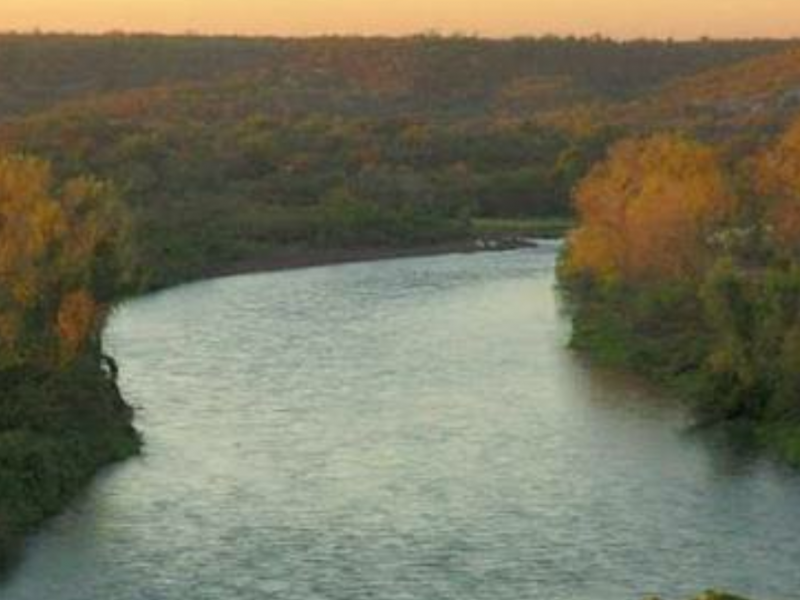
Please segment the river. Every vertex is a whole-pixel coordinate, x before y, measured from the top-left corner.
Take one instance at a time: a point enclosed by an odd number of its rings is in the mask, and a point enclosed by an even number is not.
[[[0,591],[1,600],[616,600],[636,600],[650,592],[678,599],[715,585],[765,600],[792,600],[800,591],[800,476],[706,434],[691,433],[687,416],[673,401],[636,382],[591,368],[567,349],[568,323],[561,313],[554,288],[555,246],[536,250],[395,260],[228,278],[189,285],[129,302],[115,314],[105,344],[121,363],[124,395],[140,409],[137,424],[146,438],[146,454],[104,473],[70,510],[29,541],[23,562]]]

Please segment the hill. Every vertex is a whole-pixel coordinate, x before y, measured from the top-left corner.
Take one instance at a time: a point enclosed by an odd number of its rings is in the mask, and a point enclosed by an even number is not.
[[[262,86],[279,90],[283,104],[304,109],[329,109],[331,105],[348,114],[447,111],[485,115],[485,111],[522,114],[589,99],[621,100],[646,92],[672,79],[782,49],[787,43],[778,41],[748,41],[679,43],[651,41],[617,42],[605,39],[537,38],[500,41],[463,37],[420,36],[407,38],[337,38],[296,39],[130,35],[81,36],[0,34],[0,118],[34,113],[63,102],[98,95],[180,83],[210,84],[237,74],[254,74]]]
[[[614,104],[597,110],[595,116],[605,123],[636,130],[679,129],[690,130],[703,137],[717,140],[743,134],[761,137],[780,131],[800,110],[800,46],[795,45],[779,52],[745,60],[734,64],[715,68],[670,82],[655,92],[630,101]],[[566,120],[570,115],[568,110],[553,121]]]

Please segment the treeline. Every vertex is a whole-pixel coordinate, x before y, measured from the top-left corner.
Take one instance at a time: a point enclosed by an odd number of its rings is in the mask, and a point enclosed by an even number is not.
[[[577,190],[577,206],[581,224],[571,237],[560,273],[575,310],[574,345],[605,361],[631,367],[680,389],[693,399],[700,414],[712,422],[729,421],[753,424],[764,440],[777,447],[792,460],[800,461],[800,214],[800,120],[779,138],[749,155],[735,159],[686,136],[670,134],[626,140],[613,147],[606,161],[595,168]]]
[[[200,276],[214,268],[266,255],[280,248],[310,249],[421,245],[469,237],[472,218],[570,215],[570,190],[605,149],[614,132],[598,130],[570,133],[524,121],[463,120],[451,123],[411,118],[355,119],[320,115],[280,119],[249,109],[250,97],[229,98],[230,106],[215,96],[202,95],[193,105],[164,107],[162,98],[153,100],[162,107],[151,113],[146,107],[131,113],[112,102],[104,107],[70,107],[0,127],[0,148],[48,158],[61,178],[92,172],[115,183],[124,193],[141,232],[144,261],[150,268],[154,286]]]
[[[271,42],[236,38],[219,38],[111,35],[96,36],[49,34],[1,34],[0,39],[0,117],[12,117],[44,110],[62,102],[96,95],[142,88],[196,81],[207,81],[228,76],[235,72],[256,67],[276,51]]]
[[[113,362],[101,355],[100,332],[113,303],[135,283],[128,216],[113,186],[89,177],[56,179],[47,163],[35,159],[9,156],[0,158],[0,566],[7,562],[13,542],[30,527],[59,510],[100,466],[134,452],[139,442],[131,426],[131,415],[116,388]]]
[[[620,100],[652,89],[672,79],[785,48],[786,42],[764,40],[676,42],[645,41],[619,42],[601,38],[524,38],[502,41],[463,37],[419,36],[401,39],[332,37],[303,40],[270,38],[180,37],[111,34],[102,36],[5,34],[0,37],[0,117],[29,114],[68,100],[135,89],[184,83],[213,84],[241,72],[258,79],[260,86],[282,96],[285,105],[324,108],[332,96],[341,99],[338,108],[360,114],[392,111],[396,114],[443,112],[475,115],[493,112],[524,115],[570,103],[599,99]]]

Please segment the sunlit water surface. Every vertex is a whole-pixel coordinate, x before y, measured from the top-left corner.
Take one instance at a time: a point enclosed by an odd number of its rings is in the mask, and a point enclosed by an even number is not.
[[[121,364],[124,393],[139,409],[138,426],[146,436],[146,454],[108,472],[64,515],[31,541],[22,565],[0,592],[1,600],[436,600],[633,600],[653,591],[675,599],[715,585],[768,600],[791,600],[800,594],[800,478],[763,460],[750,458],[705,435],[689,434],[683,412],[641,385],[588,368],[564,347],[568,332],[554,289],[554,248],[529,251],[402,260],[231,278],[191,285],[131,302],[114,317],[106,342]]]

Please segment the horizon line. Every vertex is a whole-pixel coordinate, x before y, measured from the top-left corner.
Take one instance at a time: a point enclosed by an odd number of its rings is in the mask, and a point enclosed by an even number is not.
[[[555,39],[560,40],[609,41],[617,43],[646,42],[682,43],[711,42],[723,43],[728,42],[800,42],[800,33],[793,36],[754,35],[750,36],[718,36],[709,35],[685,36],[617,36],[600,32],[590,33],[561,33],[549,32],[496,35],[485,32],[443,31],[435,29],[426,29],[414,32],[410,31],[405,33],[365,32],[321,32],[294,34],[239,32],[214,32],[189,29],[183,31],[161,30],[142,30],[112,28],[104,30],[49,29],[34,27],[22,29],[0,29],[0,36],[103,37],[164,37],[187,38],[231,38],[255,40],[279,40],[374,39],[397,40],[427,38],[436,39],[469,39],[483,41],[514,41]]]

